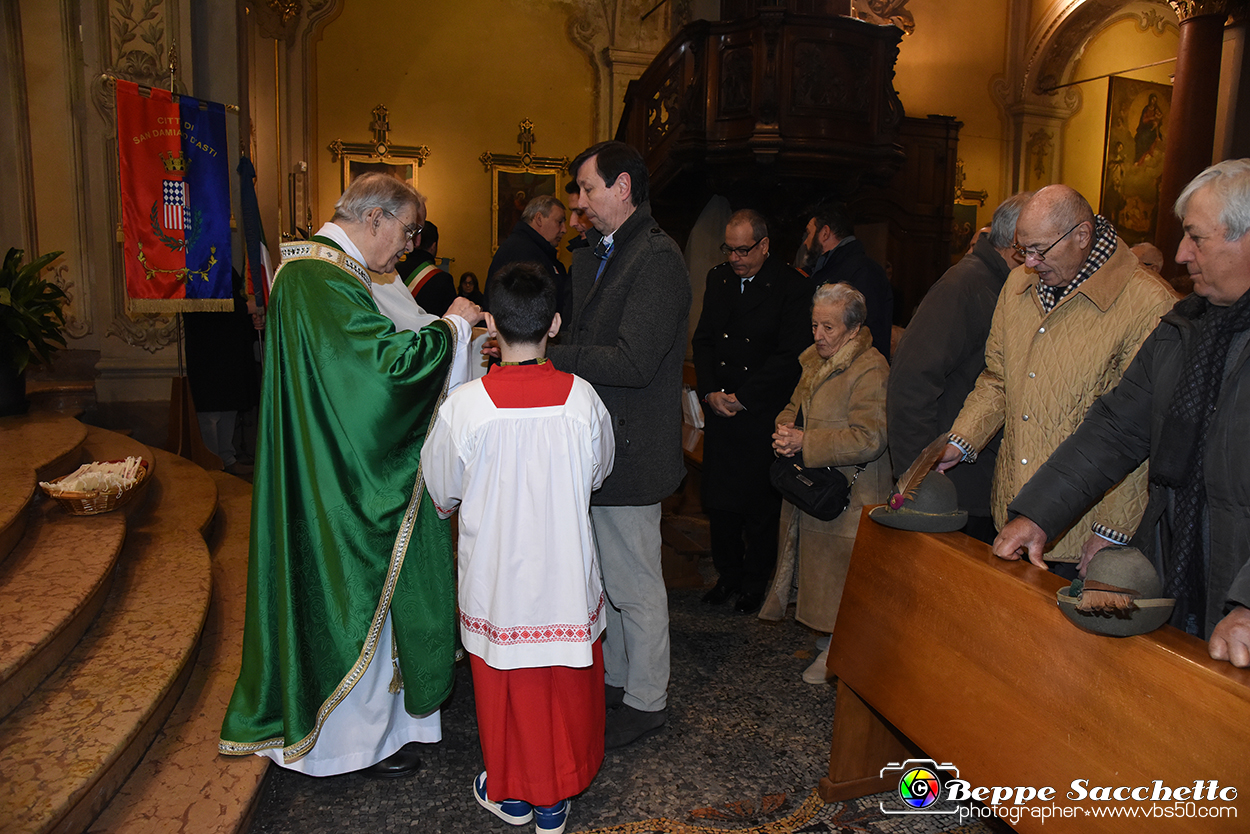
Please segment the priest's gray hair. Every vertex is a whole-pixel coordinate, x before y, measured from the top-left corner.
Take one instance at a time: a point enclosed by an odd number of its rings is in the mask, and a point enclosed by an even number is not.
[[[828,304],[834,306],[842,306],[842,316],[844,325],[849,330],[861,325],[866,321],[866,302],[864,296],[851,285],[843,283],[825,283],[818,287],[813,297],[812,307],[821,304]]]
[[[1181,193],[1175,204],[1175,214],[1183,221],[1190,200],[1198,190],[1210,186],[1214,195],[1219,198],[1222,204],[1219,219],[1227,228],[1225,241],[1237,241],[1250,230],[1250,159],[1234,159],[1220,162],[1209,167],[1194,178]]]
[[[1023,207],[1033,195],[1032,191],[1019,193],[1008,198],[995,209],[991,223],[989,237],[991,246],[997,249],[1003,249],[1013,246],[1015,239],[1015,228],[1020,213]]]
[[[413,205],[420,212],[425,205],[425,198],[408,184],[391,175],[377,172],[370,172],[357,177],[348,187],[336,204],[332,222],[342,221],[363,222],[366,214],[375,207],[397,216],[406,206]]]

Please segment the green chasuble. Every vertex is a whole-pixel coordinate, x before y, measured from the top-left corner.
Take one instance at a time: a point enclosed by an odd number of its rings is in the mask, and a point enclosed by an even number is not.
[[[395,682],[403,685],[405,709],[420,715],[436,709],[450,693],[457,640],[454,575],[448,522],[440,520],[422,485],[420,451],[439,404],[446,394],[456,336],[453,328],[440,319],[416,332],[398,332],[373,302],[364,268],[325,238],[315,237],[309,243],[283,247],[286,258],[275,280],[268,316],[253,498],[246,620],[241,671],[223,723],[220,752],[240,755],[280,746],[288,762],[310,752],[325,719],[354,686],[369,663],[395,664]],[[391,614],[397,658],[374,656],[387,611]]]

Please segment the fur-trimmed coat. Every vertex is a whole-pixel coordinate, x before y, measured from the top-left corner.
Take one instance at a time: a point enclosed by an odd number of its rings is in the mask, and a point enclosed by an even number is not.
[[[804,417],[803,460],[807,466],[836,466],[848,480],[855,478],[856,466],[866,466],[852,486],[850,507],[832,521],[819,521],[784,501],[779,532],[778,565],[759,617],[776,621],[784,617],[796,563],[799,575],[796,619],[821,632],[832,632],[863,506],[886,502],[892,486],[886,434],[886,386],[889,366],[873,345],[868,327],[861,327],[859,333],[827,360],[821,358],[813,344],[801,354],[802,376],[788,406],[777,416],[777,424],[792,423],[801,406]]]

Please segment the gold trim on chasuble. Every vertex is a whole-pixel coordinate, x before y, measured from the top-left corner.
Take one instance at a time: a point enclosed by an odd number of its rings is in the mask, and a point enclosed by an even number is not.
[[[274,286],[287,263],[302,260],[320,260],[328,262],[354,275],[368,290],[373,282],[366,267],[342,250],[312,241],[297,241],[280,244],[281,263],[274,276],[273,282]]]
[[[314,747],[324,723],[332,712],[352,690],[374,658],[383,625],[388,612],[396,583],[405,558],[420,501],[424,491],[423,464],[419,462],[412,495],[394,545],[384,587],[364,645],[357,661],[329,698],[324,701],[318,712],[314,728],[307,736],[290,746],[283,746],[285,738],[281,737],[245,744],[219,741],[219,752],[232,755],[246,755],[281,746],[284,762],[294,762],[306,756]],[[449,392],[450,377],[455,365],[454,357],[458,338],[458,329],[440,319],[432,324],[440,324],[449,331],[452,346],[451,358],[439,397],[427,428],[427,437]],[[345,254],[329,247],[319,247],[333,253]],[[298,257],[317,258],[317,253]]]

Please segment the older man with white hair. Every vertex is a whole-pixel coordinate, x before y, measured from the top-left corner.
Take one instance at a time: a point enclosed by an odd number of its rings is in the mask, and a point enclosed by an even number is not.
[[[447,522],[439,519],[420,478],[420,454],[427,430],[449,384],[453,355],[463,350],[480,315],[476,305],[458,297],[445,316],[418,327],[415,303],[392,314],[419,329],[400,330],[379,308],[374,286],[418,240],[424,218],[423,198],[408,185],[384,174],[368,174],[355,180],[336,205],[334,217],[308,241],[285,245],[270,301],[257,451],[242,669],[224,720],[218,750],[229,755],[265,755],[285,767],[318,777],[367,768],[375,775],[394,776],[416,770],[419,758],[409,742],[434,742],[442,737],[437,709],[450,692],[456,648],[455,580]]]
[[[1152,557],[1164,580],[1165,596],[1176,598],[1172,625],[1209,640],[1210,657],[1250,668],[1250,480],[1250,259],[1250,159],[1223,161],[1203,171],[1183,190],[1174,207],[1185,231],[1176,256],[1194,282],[1194,293],[1179,302],[1147,339],[1118,386],[1098,399],[1074,434],[1060,446],[1009,506],[1013,518],[995,542],[995,553],[1006,559],[1027,558],[1042,565],[1042,547],[1110,485],[1149,457],[1149,502],[1131,543]]]

